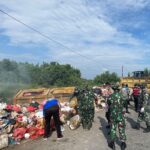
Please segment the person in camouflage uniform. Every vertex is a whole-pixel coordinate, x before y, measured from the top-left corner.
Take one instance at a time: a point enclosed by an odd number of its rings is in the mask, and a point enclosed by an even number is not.
[[[133,127],[139,130],[140,128],[140,124],[143,120],[145,122],[147,127],[144,132],[150,132],[150,97],[148,93],[147,94],[146,90],[144,86],[141,86],[140,102],[140,106],[139,107],[140,109],[139,114],[137,119],[137,123],[136,127]]]
[[[114,91],[114,92],[108,99],[108,101],[107,101],[110,112],[110,126],[111,124],[110,133],[110,138],[111,140],[109,144],[108,142],[108,146],[113,149],[115,149],[116,132],[116,128],[118,127],[120,138],[122,142],[121,145],[121,150],[124,150],[126,147],[126,142],[125,144],[126,139],[125,128],[126,124],[125,126],[125,114],[124,116],[125,112],[124,109],[126,101],[122,94],[118,91],[120,91],[119,86],[116,86],[112,87]]]
[[[95,97],[93,91],[91,90],[86,86],[85,88],[81,90],[81,89],[76,88],[74,94],[75,97],[76,95],[78,102],[78,106],[77,108],[79,115],[80,116],[83,129],[90,129],[92,127],[92,123],[94,120],[95,109],[94,108],[94,103]]]

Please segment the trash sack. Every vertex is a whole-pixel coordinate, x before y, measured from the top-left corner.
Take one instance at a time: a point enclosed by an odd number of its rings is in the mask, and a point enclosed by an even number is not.
[[[71,130],[75,130],[76,129],[80,126],[80,122],[81,122],[80,120],[80,116],[78,115],[76,115],[70,119],[69,126]]]
[[[102,102],[101,105],[104,109],[107,107],[106,103],[104,102]]]
[[[6,109],[7,105],[6,103],[0,103],[0,111],[3,111],[1,110]]]
[[[65,106],[61,108],[61,112],[70,112],[74,109],[69,106]]]
[[[7,104],[6,109],[7,110],[12,111],[13,110],[13,106],[9,104]]]
[[[32,106],[28,106],[27,109],[29,112],[35,112],[33,111],[37,110],[37,108]]]
[[[66,123],[67,116],[65,114],[61,114],[60,119],[60,120],[62,123]]]
[[[27,113],[28,111],[26,107],[22,107],[21,111],[22,111],[23,114]]]
[[[37,133],[39,136],[44,135],[44,129],[38,129]]]
[[[77,100],[78,99],[74,98],[70,101],[69,105],[71,108],[75,108],[77,105]]]
[[[1,135],[0,136],[0,149],[4,148],[8,146],[8,135],[7,134],[3,134]]]
[[[21,108],[20,105],[13,105],[12,108],[13,111],[17,112],[21,112]]]
[[[13,132],[13,136],[16,140],[20,140],[24,138],[24,134],[26,133],[27,129],[22,127],[23,128],[16,128]]]
[[[43,110],[39,110],[41,111],[36,112],[35,116],[39,118],[43,118]]]
[[[22,115],[18,115],[16,119],[18,122],[22,122],[23,115],[21,114]]]
[[[29,133],[25,133],[24,136],[25,139],[29,139],[30,138],[30,134]]]
[[[27,133],[31,134],[30,135],[30,139],[34,139],[38,137],[37,132],[38,131],[36,127],[31,127],[27,129]]]
[[[39,128],[44,128],[44,118],[37,118],[37,123],[36,127]]]
[[[11,117],[14,118],[16,118],[18,114],[17,112],[13,111],[11,113]]]
[[[27,123],[28,121],[28,120],[27,116],[23,116],[22,118],[22,122]]]

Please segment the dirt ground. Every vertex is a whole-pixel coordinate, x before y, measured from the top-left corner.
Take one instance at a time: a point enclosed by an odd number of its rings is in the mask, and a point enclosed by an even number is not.
[[[107,145],[107,141],[108,137],[106,128],[105,127],[107,124],[105,117],[105,113],[102,109],[101,111],[96,113],[95,117],[95,121],[91,130],[90,131],[86,131],[81,128],[83,127],[80,127],[76,130],[73,131],[68,128],[68,126],[65,126],[65,131],[63,132],[64,138],[60,140],[61,141],[56,140],[56,132],[53,132],[52,136],[46,141],[42,141],[44,140],[42,138],[32,141],[25,142],[20,144],[21,145],[10,146],[4,150],[109,150],[108,146]],[[150,133],[143,133],[143,129],[145,128],[145,124],[143,123],[142,122],[140,131],[138,131],[134,129],[132,129],[132,126],[135,125],[136,121],[137,115],[131,108],[130,111],[131,113],[126,115],[127,120],[126,123],[127,144],[127,150],[150,150]],[[116,145],[116,150],[120,149],[119,145],[120,143],[118,139]]]

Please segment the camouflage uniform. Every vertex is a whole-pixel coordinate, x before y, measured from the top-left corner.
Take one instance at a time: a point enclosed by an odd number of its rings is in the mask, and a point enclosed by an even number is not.
[[[92,123],[94,119],[94,99],[95,97],[93,91],[92,91],[88,89],[80,90],[79,89],[75,90],[75,92],[77,94],[75,94],[78,100],[78,112],[81,118],[81,122],[83,127],[83,129],[90,129],[92,127]]]
[[[150,98],[148,94],[147,94],[142,90],[140,97],[141,103],[141,104],[140,108],[144,108],[143,111],[144,112],[139,112],[139,116],[138,117],[137,122],[140,126],[140,123],[143,121],[146,123],[147,127],[150,127]]]
[[[110,110],[110,117],[111,125],[111,129],[110,133],[111,141],[115,141],[116,137],[116,129],[118,125],[118,127],[120,137],[120,139],[125,141],[126,140],[125,127],[125,115],[124,117],[125,112],[123,110],[126,102],[121,93],[117,92],[115,92],[109,97],[108,101],[108,105]]]

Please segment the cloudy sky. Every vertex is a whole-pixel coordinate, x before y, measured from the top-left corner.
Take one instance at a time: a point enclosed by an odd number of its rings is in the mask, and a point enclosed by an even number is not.
[[[121,76],[121,66],[124,66],[124,75],[135,70],[142,70],[147,67],[150,68],[150,25],[150,0],[31,0],[0,0],[0,9],[31,27],[40,32],[43,36],[21,24],[1,12],[0,13],[0,60],[7,58],[21,62],[25,62],[38,63],[56,61],[62,64],[70,64],[74,67],[80,69],[83,77],[90,79],[107,70],[111,72],[116,72]]]

